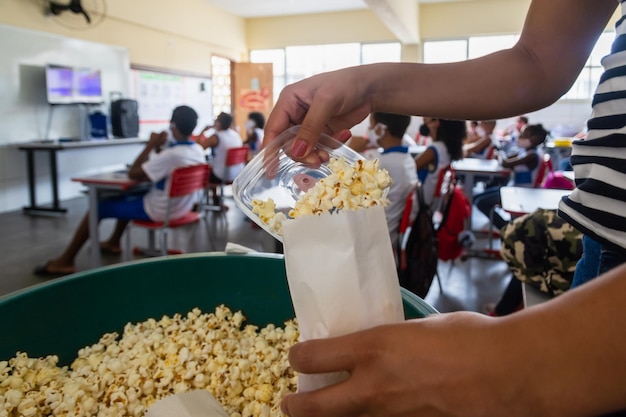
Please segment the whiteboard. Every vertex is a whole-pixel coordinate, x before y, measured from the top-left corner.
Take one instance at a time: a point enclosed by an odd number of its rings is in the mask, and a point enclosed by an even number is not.
[[[143,69],[132,68],[133,91],[132,95],[138,102],[138,108],[140,123],[139,137],[149,137],[150,133],[168,129],[172,110],[179,105],[187,105],[193,108],[199,115],[198,125],[195,131],[196,135],[204,126],[213,124],[212,105],[212,85],[210,77],[197,76]]]
[[[63,137],[80,137],[81,115],[86,114],[76,105],[59,105],[52,107],[47,104],[45,88],[45,64],[52,64],[101,69],[104,98],[108,98],[111,91],[118,91],[125,95],[130,94],[130,63],[128,50],[124,48],[4,25],[0,25],[0,124],[2,130],[0,144],[25,142],[37,139],[57,139]],[[108,102],[103,105],[90,105],[88,110],[99,109],[108,114]]]

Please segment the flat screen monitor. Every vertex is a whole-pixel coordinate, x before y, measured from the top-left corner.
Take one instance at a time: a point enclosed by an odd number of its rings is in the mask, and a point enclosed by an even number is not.
[[[81,68],[75,68],[66,66],[52,65],[46,66],[46,79],[47,99],[49,104],[76,104],[80,103],[89,104],[97,104],[103,102],[101,75],[101,71],[97,69]]]
[[[102,103],[102,94],[101,75],[100,70],[90,69],[74,69],[74,101],[77,103]]]
[[[69,104],[73,103],[73,69],[69,67],[50,65],[46,67],[46,79],[47,99],[50,104]]]

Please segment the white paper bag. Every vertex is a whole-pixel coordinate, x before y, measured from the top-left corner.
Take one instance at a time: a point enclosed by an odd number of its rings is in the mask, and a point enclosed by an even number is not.
[[[145,417],[229,417],[229,415],[222,406],[208,390],[193,390],[195,391],[185,392],[167,396],[161,399],[148,408]]]
[[[404,321],[404,315],[400,288],[391,244],[383,207],[373,207],[354,211],[342,211],[338,213],[298,217],[283,224],[283,238],[287,279],[302,340],[339,336],[383,324]],[[347,377],[341,374],[307,375],[300,374],[298,382],[298,391],[308,391],[335,383]]]

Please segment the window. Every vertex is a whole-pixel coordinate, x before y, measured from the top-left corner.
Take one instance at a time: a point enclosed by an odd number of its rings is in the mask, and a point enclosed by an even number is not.
[[[280,92],[284,86],[322,72],[330,71],[356,65],[380,62],[399,62],[401,58],[401,47],[399,43],[362,44],[357,43],[348,43],[344,44],[315,45],[305,46],[289,46],[284,49],[254,50],[250,52],[250,61],[256,63],[269,62],[273,63],[274,87],[274,99],[276,100]]]
[[[491,36],[471,37],[464,39],[433,41],[425,41],[423,47],[423,63],[437,63],[456,62],[479,57],[500,50],[512,47],[519,40],[519,35],[508,35],[504,36]],[[580,75],[568,93],[564,95],[561,99],[579,99],[590,100],[602,73],[601,58],[609,53],[614,34],[613,32],[607,32],[601,35]]]
[[[229,59],[217,56],[211,56],[212,88],[213,117],[217,116],[220,112],[231,113],[231,63]]]
[[[603,71],[601,64],[601,59],[610,53],[611,47],[615,34],[612,32],[606,32],[601,35],[594,48],[582,71],[570,90],[562,97],[565,99],[591,99],[594,93],[600,78]]]

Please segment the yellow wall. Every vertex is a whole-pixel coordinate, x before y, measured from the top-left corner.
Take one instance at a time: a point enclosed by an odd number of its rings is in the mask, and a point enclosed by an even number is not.
[[[268,18],[243,19],[213,7],[203,0],[106,0],[109,15],[101,24],[84,31],[69,30],[44,17],[40,0],[1,0],[0,5],[0,23],[108,44],[126,47],[129,51],[132,64],[166,68],[210,75],[210,55],[216,54],[238,61],[247,61],[247,50],[279,48],[289,45],[303,45],[352,42],[382,42],[397,41],[390,30],[369,10],[365,10]],[[479,0],[421,4],[418,11],[420,40],[439,39],[476,35],[520,33],[530,0]],[[408,61],[417,61],[421,55],[420,45],[404,45],[401,59]],[[608,27],[613,26],[617,13]]]
[[[422,40],[456,37],[495,34],[506,34],[517,33],[521,31],[526,13],[531,0],[481,0],[483,1],[439,3],[421,4],[420,9],[420,34]]]
[[[243,19],[210,6],[203,0],[179,0],[174,2],[163,0],[106,0],[108,15],[102,23],[86,30],[71,30],[60,25],[53,20],[44,16],[40,0],[1,0],[0,5],[0,23],[12,26],[41,31],[108,44],[126,47],[129,51],[131,63],[141,65],[187,71],[202,74],[210,74],[210,55],[217,54],[239,61],[247,56],[245,36],[245,23]]]
[[[357,11],[276,17],[247,19],[246,24],[246,39],[249,49],[267,49],[284,47],[290,45],[305,45],[331,43],[364,42],[397,41],[393,35],[378,19],[370,10],[359,10]]]

